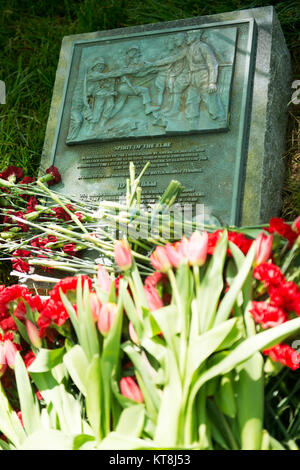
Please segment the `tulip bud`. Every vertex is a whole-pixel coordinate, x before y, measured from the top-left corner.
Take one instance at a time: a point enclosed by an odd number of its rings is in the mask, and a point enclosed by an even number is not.
[[[187,249],[188,253],[188,261],[191,266],[196,265],[201,266],[205,263],[207,255],[208,245],[208,235],[205,230],[202,235],[197,231],[192,234],[189,240]]]
[[[143,395],[140,389],[132,377],[128,376],[129,377],[123,377],[120,382],[120,386],[121,394],[126,397],[134,401],[139,403],[143,403],[144,399]]]
[[[163,307],[164,305],[162,300],[158,293],[157,289],[153,286],[152,285],[148,285],[143,287],[145,292],[146,298],[149,308],[150,311],[154,311]]]
[[[97,277],[100,289],[108,293],[109,293],[111,289],[112,281],[108,273],[105,268],[101,265],[98,266]]]
[[[113,303],[105,303],[107,304],[103,304],[99,313],[97,325],[99,330],[101,334],[105,335],[109,332],[117,313],[117,305]]]
[[[9,367],[13,369],[14,367],[15,362],[15,358],[17,351],[16,345],[10,340],[5,340],[4,343],[4,350],[6,362]]]
[[[130,321],[129,323],[129,334],[130,338],[135,344],[139,344],[139,340],[136,332],[134,328],[132,323]]]
[[[131,268],[132,264],[132,257],[129,245],[127,241],[123,239],[115,242],[114,249],[115,260],[117,264],[122,271],[125,271]]]
[[[39,335],[39,332],[37,328],[32,322],[27,319],[25,323],[28,336],[33,346],[37,348],[41,348],[42,344],[42,341]]]
[[[256,266],[267,261],[269,258],[271,254],[272,248],[273,236],[272,234],[268,236],[266,235],[262,232],[258,236],[255,241],[256,245],[256,249],[255,264]]]
[[[167,272],[171,267],[171,265],[167,255],[166,250],[165,248],[161,246],[157,246],[155,250],[150,256],[150,260],[153,267],[159,271],[163,272]]]
[[[96,293],[90,293],[90,306],[93,318],[95,322],[98,320],[99,314],[102,306],[102,302],[101,301],[98,297]]]
[[[7,367],[5,355],[4,347],[3,343],[0,343],[0,378],[2,377],[5,372]]]

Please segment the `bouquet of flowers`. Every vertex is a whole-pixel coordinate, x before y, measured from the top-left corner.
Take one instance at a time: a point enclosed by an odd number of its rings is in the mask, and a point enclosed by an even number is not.
[[[86,275],[64,278],[55,285],[45,300],[19,285],[2,287],[0,294],[0,354],[1,380],[0,403],[0,446],[4,449],[269,449],[285,448],[264,427],[264,382],[272,363],[297,371],[300,366],[296,335],[300,330],[300,290],[296,282],[299,277],[297,262],[300,245],[299,219],[291,226],[280,219],[272,219],[269,225],[253,239],[248,235],[223,229],[212,232],[197,232],[174,243],[161,243],[152,250],[150,260],[154,273],[142,276],[127,239],[116,241],[113,246],[116,269],[111,275],[103,265],[98,265],[93,279]],[[287,442],[288,448],[297,448],[296,442]]]

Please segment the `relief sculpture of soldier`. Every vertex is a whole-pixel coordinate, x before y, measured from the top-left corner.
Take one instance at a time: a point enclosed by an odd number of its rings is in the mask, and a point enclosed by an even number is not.
[[[217,86],[218,78],[218,70],[219,66],[215,55],[210,46],[201,40],[204,31],[189,31],[187,34],[187,42],[188,46],[187,57],[188,66],[190,71],[190,83],[187,92],[185,112],[186,116],[190,121],[192,128],[198,128],[198,120],[200,113],[200,104],[202,100],[205,104],[208,112],[213,121],[217,119],[222,120],[226,119],[222,103],[219,95]]]
[[[76,138],[84,121],[86,122],[86,136],[91,137],[96,135],[94,128],[102,117],[101,124],[103,127],[110,117],[114,104],[113,96],[117,94],[114,89],[115,83],[114,78],[109,78],[101,79],[106,67],[105,62],[103,58],[98,58],[88,67],[84,79],[79,82],[74,92],[73,103],[70,121],[70,126],[68,138],[71,140]]]
[[[180,110],[182,94],[189,84],[190,80],[190,74],[187,65],[186,57],[187,51],[187,45],[185,41],[185,33],[180,33],[175,36],[173,43],[173,48],[170,56],[155,63],[155,65],[159,67],[157,76],[155,80],[155,85],[158,91],[157,98],[157,104],[163,108],[164,102],[164,95],[167,89],[169,95],[169,102],[167,109],[163,109],[163,116],[177,116]]]
[[[153,64],[142,60],[141,53],[139,46],[133,46],[127,50],[125,60],[126,68],[119,71],[120,79],[120,83],[118,89],[118,97],[116,101],[114,109],[111,116],[112,117],[122,109],[129,96],[141,96],[144,107],[144,111],[146,115],[154,112],[158,110],[160,106],[155,106],[151,104],[151,99],[148,87],[142,85],[144,80],[140,81],[136,79],[143,78],[156,71],[153,68]],[[135,79],[134,84],[132,80],[133,76]]]
[[[178,117],[183,102],[184,105],[185,115],[190,124],[190,128],[195,129],[199,129],[200,103],[204,102],[208,113],[211,119],[216,120],[225,120],[225,114],[218,90],[218,73],[219,65],[216,57],[211,47],[202,40],[203,31],[193,31],[179,34],[175,37],[174,42],[177,49],[176,54],[169,56],[167,59],[156,62],[155,65],[161,66],[165,63],[169,64],[167,71],[167,79],[163,82],[159,73],[155,83],[158,89],[158,96],[162,98],[162,93],[167,87],[170,98],[170,109],[161,111],[163,115],[170,118],[174,118]],[[160,103],[162,106],[162,99],[160,98]]]

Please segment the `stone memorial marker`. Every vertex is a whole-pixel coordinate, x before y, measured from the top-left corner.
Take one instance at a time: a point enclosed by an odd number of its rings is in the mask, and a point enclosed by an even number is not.
[[[287,105],[290,92],[290,61],[282,32],[273,6],[176,21],[69,36],[63,38],[41,164],[41,173],[53,163],[62,174],[62,182],[55,190],[87,200],[117,200],[124,194],[129,162],[133,160],[138,172],[148,161],[152,162],[142,181],[144,203],[154,203],[173,178],[179,180],[185,188],[179,201],[186,204],[204,204],[207,214],[214,217],[222,224],[253,224],[266,221],[277,213],[280,206],[280,192],[284,169],[282,158],[284,147]]]

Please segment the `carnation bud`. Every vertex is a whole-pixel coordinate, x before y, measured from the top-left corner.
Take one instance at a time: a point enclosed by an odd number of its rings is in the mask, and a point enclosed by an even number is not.
[[[143,395],[140,389],[132,377],[128,376],[129,377],[123,377],[120,382],[120,386],[121,394],[126,397],[134,401],[139,403],[143,403],[144,399]]]
[[[39,332],[37,328],[32,322],[27,319],[25,323],[28,336],[33,346],[37,348],[41,348],[42,344],[42,341],[39,335]]]
[[[131,268],[132,264],[132,257],[129,245],[127,241],[123,239],[115,242],[114,249],[115,260],[118,266],[122,271],[126,271]]]
[[[99,313],[97,325],[99,330],[104,336],[109,332],[117,313],[117,305],[114,303],[106,303],[102,305],[102,306]]]

